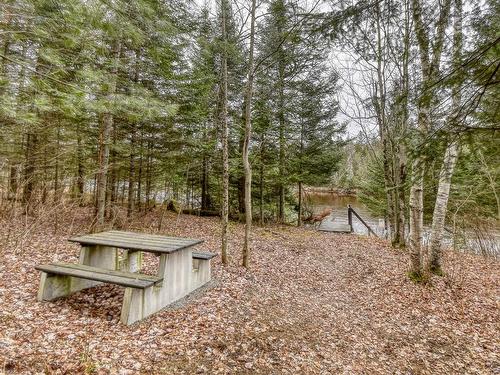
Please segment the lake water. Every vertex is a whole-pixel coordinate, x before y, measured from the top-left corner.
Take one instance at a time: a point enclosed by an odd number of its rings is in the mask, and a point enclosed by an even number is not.
[[[386,234],[383,218],[374,216],[359,200],[356,196],[347,196],[339,195],[335,193],[309,192],[305,198],[305,205],[316,214],[321,212],[326,209],[332,209],[332,213],[323,220],[332,222],[324,224],[330,225],[335,223],[342,224],[348,224],[347,211],[347,206],[350,205],[372,229],[378,236],[384,238]],[[495,228],[486,230],[477,228],[470,228],[454,237],[451,233],[445,233],[445,242],[448,246],[453,247],[459,250],[465,250],[488,256],[500,257],[500,228]],[[367,235],[369,230],[353,215],[353,231],[358,234]],[[426,245],[429,235],[429,227],[424,227],[424,245]]]
[[[308,193],[305,199],[306,204],[315,214],[321,212],[326,209],[332,209],[332,213],[323,220],[341,224],[348,224],[347,209],[349,204],[372,229],[379,236],[383,237],[385,234],[384,219],[380,217],[376,217],[370,213],[366,207],[360,202],[356,196],[344,196],[333,193]],[[368,234],[368,230],[353,214],[353,232],[360,234]]]

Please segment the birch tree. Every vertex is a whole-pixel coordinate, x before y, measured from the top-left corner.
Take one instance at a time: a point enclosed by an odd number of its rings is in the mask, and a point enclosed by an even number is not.
[[[445,0],[439,7],[439,17],[433,26],[435,30],[432,40],[428,24],[424,19],[424,12],[422,0],[412,0],[412,10],[413,20],[420,60],[421,87],[419,93],[417,104],[418,110],[417,118],[418,130],[418,143],[423,144],[430,130],[432,121],[430,115],[432,104],[435,97],[435,88],[433,84],[434,79],[438,76],[445,37],[445,31],[449,22],[449,16],[451,4],[451,0]],[[410,255],[410,264],[409,277],[415,280],[421,280],[423,275],[422,261],[423,217],[423,203],[424,177],[426,165],[426,158],[423,152],[418,152],[412,163],[412,171],[409,203],[410,217],[409,251]]]
[[[431,272],[440,275],[442,274],[440,258],[446,214],[450,192],[451,181],[459,153],[460,146],[459,140],[452,138],[447,145],[439,177],[439,181],[438,190],[433,215],[432,226],[430,236],[428,264],[426,268]],[[452,68],[457,71],[460,67],[462,58],[463,33],[462,28],[462,0],[454,0],[454,26],[453,45]],[[452,88],[452,102],[451,115],[448,121],[451,129],[455,126],[460,114],[461,100],[461,83],[464,79],[457,79]]]

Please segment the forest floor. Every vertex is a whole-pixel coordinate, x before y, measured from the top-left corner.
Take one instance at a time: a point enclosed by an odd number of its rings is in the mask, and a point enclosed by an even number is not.
[[[390,248],[385,241],[354,235],[342,235],[284,226],[255,227],[254,231],[251,271],[239,267],[244,227],[233,222],[230,226],[231,266],[223,267],[218,256],[213,262],[213,282],[211,287],[185,303],[158,313],[128,328],[119,322],[123,288],[106,284],[51,302],[36,302],[39,274],[33,267],[37,264],[53,261],[77,261],[78,246],[65,241],[71,235],[88,231],[90,210],[80,209],[70,213],[47,213],[37,221],[13,220],[0,222],[0,373],[51,373],[188,374],[197,373],[368,374],[469,374],[500,373],[500,319],[500,262],[471,255],[446,252],[444,266],[447,276],[434,278],[428,285],[415,285],[406,277],[407,257],[401,252]],[[218,252],[220,232],[218,219],[167,213],[163,221],[163,234],[200,238],[206,241],[198,249]],[[155,211],[137,219],[122,229],[156,233],[159,214]],[[146,271],[154,272],[154,257],[146,257]]]

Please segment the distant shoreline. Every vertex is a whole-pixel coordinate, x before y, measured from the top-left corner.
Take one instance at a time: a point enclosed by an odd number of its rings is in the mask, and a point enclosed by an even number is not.
[[[343,188],[333,187],[305,187],[304,190],[306,193],[325,194],[334,194],[338,196],[350,196],[354,197],[358,195],[356,189]]]

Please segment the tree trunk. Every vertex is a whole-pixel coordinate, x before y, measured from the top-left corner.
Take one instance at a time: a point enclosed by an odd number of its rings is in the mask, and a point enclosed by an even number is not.
[[[422,5],[420,0],[412,0],[414,27],[419,51],[422,80],[422,87],[418,100],[418,124],[420,136],[418,142],[423,143],[431,125],[430,114],[431,105],[435,94],[432,80],[438,75],[441,56],[450,7],[451,0],[445,0],[441,6],[438,20],[436,22],[436,32],[431,46],[427,27],[423,21]],[[420,150],[416,150],[419,154],[412,164],[412,175],[410,195],[410,277],[416,281],[422,280],[423,273],[422,262],[423,204],[424,177],[426,165],[426,159]]]
[[[279,178],[278,222],[283,223],[285,222],[285,148],[286,146],[285,133],[285,64],[286,64],[284,55],[283,46],[278,46],[278,106],[277,110],[278,112],[279,134],[279,167],[278,165]],[[277,31],[280,36],[285,32],[283,22],[286,16],[285,14],[280,14],[280,19],[277,25]],[[282,0],[280,9],[284,12],[285,5]]]
[[[441,251],[444,227],[450,190],[452,177],[459,153],[459,145],[458,140],[453,140],[447,146],[439,178],[438,190],[433,215],[432,227],[430,236],[429,251],[429,257],[427,266],[427,270],[438,275],[442,275],[441,262]],[[458,70],[461,66],[462,46],[463,35],[462,32],[462,0],[455,0],[454,25],[453,48],[453,67]],[[452,125],[456,124],[460,112],[461,102],[461,81],[456,81],[452,91],[452,109],[449,123]]]
[[[279,136],[279,190],[278,213],[278,220],[281,224],[285,222],[285,187],[284,183],[285,177],[285,133],[284,94],[284,63],[280,60],[278,72],[279,76],[279,100],[278,104]]]
[[[17,165],[14,165],[10,166],[9,186],[8,193],[8,199],[12,199],[17,200],[18,198],[18,167]]]
[[[264,129],[262,131],[259,142],[260,142],[259,159],[260,159],[259,174],[259,225],[263,227],[264,221],[264,185],[265,181],[264,168],[265,144],[265,140]]]
[[[209,191],[209,166],[208,155],[203,155],[202,168],[201,191],[201,210],[207,210],[211,209],[211,203]]]
[[[135,164],[136,130],[136,122],[130,122],[130,141],[129,164],[128,182],[127,197],[127,218],[131,218],[134,211],[135,205],[135,176],[136,178]],[[135,69],[133,81],[136,83],[139,82],[140,58],[140,52],[137,50],[135,50]],[[124,199],[124,193],[121,198]]]
[[[238,178],[237,182],[238,198],[238,211],[240,215],[240,218],[245,212],[245,176],[244,174],[239,177]],[[243,145],[242,148],[243,150]]]
[[[120,203],[123,207],[124,204],[125,196],[125,189],[126,183],[125,185],[125,180],[124,180],[121,185],[121,190]]]
[[[301,121],[300,138],[300,151],[299,158],[300,156],[299,166],[299,173],[302,173],[303,167],[302,162],[304,150],[304,138],[305,134],[304,123],[305,122]],[[302,181],[298,181],[298,212],[297,225],[299,228],[302,224]]]
[[[394,168],[396,189],[395,190],[395,207],[397,220],[395,227],[396,232],[393,240],[392,245],[403,249],[406,245],[406,196],[405,192],[406,180],[406,167],[407,163],[406,148],[403,140],[407,138],[408,118],[409,75],[409,56],[411,45],[410,38],[411,30],[410,20],[411,18],[409,0],[405,0],[404,5],[405,16],[404,35],[404,45],[402,59],[402,74],[401,79],[402,83],[402,87],[400,95],[398,111],[398,137],[396,140],[395,152],[396,158]]]
[[[60,201],[61,197],[60,187],[59,183],[60,175],[59,177],[60,171],[59,159],[60,153],[60,127],[58,127],[57,132],[56,148],[55,163],[54,185],[54,195],[53,199],[54,203],[58,203]]]
[[[138,167],[137,176],[137,181],[136,202],[136,206],[138,211],[140,212],[141,208],[142,190],[142,175],[143,167],[142,169],[143,163],[143,141],[141,137],[140,148],[139,163]]]
[[[135,171],[135,153],[134,155],[135,147],[135,138],[134,129],[132,129],[132,132],[130,144],[129,169],[128,188],[127,211],[127,216],[129,219],[132,215],[134,208],[134,186],[135,180],[134,182],[135,175],[134,177]]]
[[[149,209],[151,197],[152,181],[152,168],[151,143],[152,142],[148,141],[147,146],[147,151],[146,162],[147,160],[146,169],[146,184],[145,205],[145,210]]]
[[[191,182],[191,204],[190,206],[193,211],[195,207],[195,179],[192,179]]]
[[[102,115],[101,122],[101,126],[99,138],[99,154],[98,161],[99,169],[97,177],[97,192],[96,190],[97,197],[96,230],[99,231],[103,229],[104,225],[106,202],[107,179],[109,164],[109,139],[114,116],[109,112],[107,112]]]
[[[297,226],[302,226],[302,194],[303,196],[302,189],[302,182],[299,181],[298,186],[298,215]]]
[[[222,204],[221,227],[221,260],[223,264],[228,264],[228,226],[229,204],[229,163],[228,140],[227,105],[228,98],[227,95],[228,82],[227,71],[227,44],[226,22],[227,0],[221,0],[221,26],[223,45],[221,71],[220,93],[221,105],[221,111],[220,116],[222,137],[222,161],[223,165],[222,188]]]
[[[245,209],[245,174],[244,165],[242,165],[243,169],[243,173],[237,178],[237,186],[238,210],[239,216],[240,218],[244,217]],[[241,151],[242,157],[243,161],[243,156],[245,144],[245,131],[244,126],[246,126],[245,122],[246,100],[246,90],[244,94],[242,120],[243,124],[242,130],[239,135],[239,142],[238,146]]]
[[[249,147],[251,139],[252,126],[251,119],[252,98],[253,94],[254,64],[254,51],[255,29],[255,16],[256,0],[252,0],[250,27],[250,43],[249,50],[248,69],[245,104],[245,135],[243,149],[243,162],[245,174],[245,235],[243,249],[243,258],[242,265],[247,268],[249,267],[250,251],[250,240],[252,220],[252,207],[251,196],[252,174],[251,166],[249,160]]]
[[[397,217],[397,222],[395,230],[396,232],[392,245],[396,247],[403,248],[405,247],[406,227],[406,196],[405,192],[406,176],[406,152],[403,145],[398,145],[398,155],[396,169],[396,175],[397,187],[395,193],[396,200],[395,204],[395,208],[398,212]],[[403,134],[405,134],[404,130]]]
[[[37,175],[37,173],[41,165],[45,173],[46,164],[46,152],[41,152],[41,144],[47,144],[46,139],[40,139],[44,136],[39,127],[31,127],[28,132],[26,139],[25,162],[24,176],[23,183],[24,187],[23,196],[23,201],[27,206],[27,210],[31,211],[34,201],[34,193],[40,181]],[[45,61],[38,51],[35,70],[36,74],[45,74],[47,71],[50,64]],[[43,158],[43,165],[41,162],[40,154]],[[44,118],[44,123],[48,122],[46,118]],[[22,72],[21,76],[24,77],[25,73]],[[43,184],[45,185],[45,179],[42,180]],[[23,57],[25,52],[23,48]],[[22,81],[20,84],[24,84]],[[35,95],[34,91],[32,94]]]
[[[412,166],[412,171],[413,179],[410,191],[409,205],[410,213],[410,228],[409,241],[410,263],[410,277],[418,281],[422,276],[422,267],[421,250],[422,242],[423,220],[423,189],[424,165],[423,167],[424,160],[421,158],[416,158]]]
[[[386,90],[384,72],[385,68],[383,64],[383,51],[380,18],[380,2],[375,6],[376,14],[377,40],[377,90],[378,94],[374,98],[380,137],[382,145],[384,180],[386,199],[386,213],[388,232],[389,237],[393,240],[395,235],[395,224],[397,220],[396,216],[397,212],[394,207],[395,200],[394,195],[394,183],[393,168],[391,168],[395,156],[390,145],[390,134],[385,111],[386,109]]]
[[[110,135],[113,125],[113,115],[109,107],[106,110],[102,113],[99,137],[99,145],[98,162],[99,170],[97,176],[97,189],[96,193],[97,197],[96,208],[96,231],[102,230],[104,226],[105,218],[106,193],[109,164],[109,158],[110,148],[109,150]],[[110,71],[110,78],[105,89],[105,95],[108,105],[112,102],[116,88],[116,78],[117,70],[115,61]],[[113,61],[119,56],[120,45],[116,41],[112,49]]]
[[[429,252],[429,263],[426,268],[431,272],[437,274],[442,274],[440,259],[441,257],[441,250],[447,207],[451,184],[451,180],[458,156],[459,152],[459,148],[458,141],[452,141],[448,146],[445,154],[442,167],[440,172],[438,190],[433,215],[432,227],[430,235]]]
[[[35,158],[39,160],[41,154],[41,168],[42,172],[42,176],[38,176],[38,178],[41,183],[41,205],[45,205],[47,201],[48,193],[47,180],[48,182],[48,172],[47,174],[48,166],[47,153],[43,150],[47,145],[47,141],[46,136],[42,135],[39,139],[39,143],[37,153]],[[42,149],[41,151],[40,153],[40,149]]]
[[[106,207],[106,217],[110,218],[112,214],[112,210],[114,205],[116,201],[116,194],[117,172],[117,154],[116,147],[117,143],[116,124],[114,121],[112,129],[112,142],[113,146],[110,151],[110,177],[107,188],[106,197],[107,204]]]
[[[77,128],[77,148],[76,152],[77,162],[77,199],[83,199],[84,190],[85,182],[84,170],[83,159],[83,151],[81,131],[80,123]]]
[[[25,164],[23,176],[23,202],[28,205],[31,205],[33,199],[33,195],[35,188],[35,166],[36,164],[35,151],[38,144],[37,136],[31,133],[27,133],[26,138]]]

